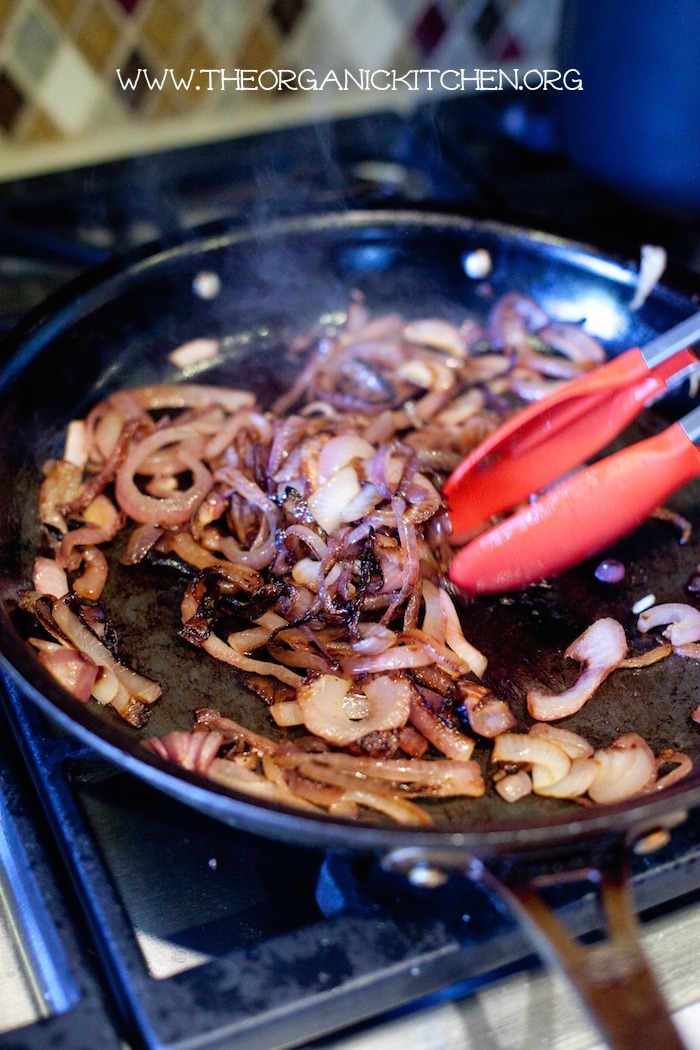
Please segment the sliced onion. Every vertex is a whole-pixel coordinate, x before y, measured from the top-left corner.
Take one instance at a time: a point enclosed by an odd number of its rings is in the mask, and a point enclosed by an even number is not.
[[[186,770],[208,775],[212,765],[224,741],[222,736],[215,732],[190,732],[174,730],[159,738],[153,737],[143,741],[143,746],[163,758],[174,762]]]
[[[311,733],[338,746],[345,746],[358,740],[370,733],[398,728],[406,724],[410,711],[412,687],[404,677],[395,678],[383,676],[364,683],[361,691],[366,703],[353,710],[351,689],[353,684],[351,680],[333,675],[325,674],[302,684],[297,690],[297,702],[302,713],[304,723]]]
[[[374,486],[370,484],[363,485],[358,493],[345,507],[340,514],[340,519],[341,523],[352,523],[361,520],[371,513],[381,501],[381,495]]]
[[[57,645],[51,649],[43,649],[39,651],[39,660],[64,689],[82,703],[86,703],[89,699],[98,674],[98,669],[93,662],[82,653],[73,648]]]
[[[69,641],[82,652],[98,667],[104,667],[113,672],[130,695],[146,703],[152,703],[161,695],[162,689],[157,683],[150,681],[117,660],[110,651],[70,608],[65,597],[55,601],[53,608],[53,616],[57,625]]]
[[[423,698],[414,695],[410,708],[410,720],[414,727],[431,743],[448,758],[459,761],[468,761],[473,753],[475,742],[472,738],[463,733],[440,717]]]
[[[360,494],[361,488],[355,469],[350,466],[346,466],[335,473],[315,490],[307,501],[308,509],[318,523],[327,533],[331,533],[341,525],[343,518],[343,513],[356,497]]]
[[[72,420],[67,426],[65,443],[63,457],[64,460],[81,468],[85,466],[88,458],[87,429],[86,424],[83,420]]]
[[[645,633],[658,626],[664,624],[670,625],[662,632],[674,647],[693,642],[700,641],[700,610],[686,603],[660,603],[645,611],[639,616],[637,627],[640,632]]]
[[[118,406],[129,399],[142,410],[155,411],[168,408],[173,409],[180,409],[196,407],[205,407],[216,404],[223,406],[228,412],[234,412],[245,405],[252,405],[256,399],[252,393],[242,390],[196,383],[180,383],[174,384],[149,385],[118,392],[110,398],[110,402]]]
[[[693,659],[700,659],[700,643],[685,643],[685,644],[675,647],[673,651],[678,655],[684,658]]]
[[[525,764],[531,766],[534,790],[539,790],[555,784],[566,776],[571,766],[571,760],[559,746],[543,739],[533,738],[529,734],[511,733],[504,733],[496,738],[491,756],[493,762]]]
[[[693,527],[691,522],[685,517],[679,513],[663,506],[659,506],[652,511],[650,517],[661,521],[668,522],[675,526],[680,534],[679,542],[682,546],[688,543],[692,535]]]
[[[462,679],[457,685],[457,690],[460,702],[465,708],[471,729],[480,736],[488,738],[493,738],[513,728],[516,724],[515,716],[507,703],[494,695],[487,687]]]
[[[404,326],[403,333],[404,338],[410,342],[430,347],[441,351],[456,358],[462,359],[467,356],[467,347],[465,337],[458,327],[444,320],[435,318],[427,318],[409,322]]]
[[[484,409],[485,397],[481,390],[475,388],[450,401],[449,405],[440,411],[436,417],[436,421],[446,426],[452,426],[463,424]]]
[[[349,802],[384,813],[397,823],[405,825],[432,825],[433,821],[430,815],[426,811],[407,799],[394,797],[388,794],[376,792],[370,792],[358,788],[343,792],[342,801]]]
[[[634,295],[630,303],[630,311],[636,311],[644,304],[656,284],[663,274],[667,264],[667,254],[665,249],[660,246],[646,244],[641,246],[640,255],[640,264],[637,282]]]
[[[503,777],[496,781],[495,788],[498,794],[506,801],[510,803],[514,803],[532,793],[532,782],[528,772],[521,770],[516,773],[510,774]]]
[[[334,473],[358,460],[365,460],[370,458],[374,455],[376,450],[373,445],[363,438],[354,434],[343,434],[333,438],[325,444],[320,454],[318,462],[318,483],[322,484],[330,478]]]
[[[83,571],[79,577],[73,581],[73,591],[80,596],[91,601],[97,601],[101,596],[106,583],[109,569],[107,559],[101,550],[95,546],[86,546],[82,552]]]
[[[291,573],[293,579],[295,583],[308,589],[317,592],[319,588],[319,579],[322,567],[322,562],[308,558],[302,558],[293,565]]]
[[[191,429],[186,426],[173,426],[158,430],[138,443],[130,450],[116,476],[116,495],[120,506],[133,520],[144,523],[151,522],[163,525],[177,525],[186,521],[207,493],[211,483],[211,474],[201,461],[181,446],[180,458],[192,472],[193,480],[189,487],[172,496],[161,499],[148,496],[139,490],[134,479],[143,460],[153,453],[170,444],[186,441],[192,437]]]
[[[577,757],[572,760],[569,772],[560,780],[553,784],[544,786],[535,783],[534,788],[535,793],[542,796],[560,798],[577,798],[584,795],[598,774],[599,770],[599,765],[596,759],[592,757]]]
[[[312,756],[296,755],[287,756],[287,760],[298,766],[303,766],[312,761],[317,776],[321,779],[331,770],[341,771],[354,782],[364,777],[374,782],[381,781],[400,786],[404,794],[444,797],[459,795],[478,797],[484,794],[484,783],[479,764],[470,760],[458,760],[378,759],[335,752],[323,752]]]
[[[211,780],[225,787],[248,794],[254,797],[278,803],[289,800],[281,797],[276,785],[260,774],[248,769],[234,761],[217,758],[212,763],[207,774]]]
[[[656,780],[657,766],[655,757],[643,738],[633,733],[625,733],[606,748],[595,752],[594,758],[600,768],[588,790],[589,797],[596,803],[611,804],[637,795],[649,789]]]
[[[35,559],[33,569],[33,585],[35,590],[41,593],[58,598],[67,594],[69,590],[67,575],[64,569],[53,559],[40,556]]]
[[[488,319],[488,333],[491,344],[498,349],[502,348],[514,353],[520,353],[530,347],[529,333],[534,333],[549,323],[550,317],[534,300],[520,293],[509,293],[497,300],[490,312]]]
[[[464,638],[460,622],[453,603],[446,590],[441,589],[439,597],[444,623],[446,644],[463,659],[470,668],[478,677],[482,677],[486,669],[488,659]]]
[[[440,642],[445,643],[445,620],[440,599],[440,588],[430,580],[423,580],[422,595],[425,608],[422,630]]]
[[[62,533],[67,532],[67,524],[61,508],[73,502],[78,496],[82,489],[81,468],[64,460],[60,460],[52,462],[40,487],[39,500],[39,509],[40,519],[43,524],[52,526]]]
[[[618,665],[622,669],[634,669],[649,666],[669,656],[675,650],[670,643],[657,646],[645,652],[625,659]]]
[[[104,667],[101,667],[92,690],[92,697],[99,703],[103,705],[112,704],[116,697],[119,689],[119,680],[113,672]]]
[[[398,731],[397,738],[399,749],[414,759],[421,759],[425,754],[429,747],[429,743],[424,736],[417,731],[413,726],[407,725]]]
[[[376,655],[340,659],[341,665],[344,671],[350,672],[354,675],[403,670],[403,669],[427,666],[435,662],[433,654],[423,645],[417,643],[398,644],[385,651]]]
[[[215,358],[220,348],[220,343],[218,339],[208,338],[197,338],[181,345],[168,354],[168,360],[177,368],[185,368]]]
[[[296,701],[283,701],[271,705],[269,709],[271,715],[277,725],[284,727],[293,726],[303,724],[304,720],[301,708]]]
[[[624,630],[618,622],[611,618],[601,618],[595,622],[569,646],[565,654],[581,663],[583,669],[574,685],[560,694],[549,694],[537,689],[530,690],[527,695],[528,710],[532,717],[540,721],[550,721],[569,716],[582,708],[609,674],[614,670],[625,657],[627,650],[627,644]]]
[[[590,758],[594,752],[593,746],[582,736],[572,731],[546,723],[535,723],[530,727],[529,734],[534,737],[547,740],[561,748],[572,760],[579,758]]]
[[[656,791],[664,789],[670,786],[689,774],[692,771],[693,765],[692,761],[687,754],[670,749],[662,752],[658,757],[657,762],[657,769],[669,764],[674,764],[675,768],[658,779],[652,786],[650,790]]]
[[[255,732],[227,717],[221,715],[219,711],[204,708],[196,710],[196,727],[220,733],[227,744],[242,741],[251,749],[260,755],[277,753],[277,746],[272,740]]]
[[[555,322],[547,325],[537,332],[538,339],[573,361],[591,366],[605,362],[607,354],[599,340],[585,332],[579,325],[565,322]]]
[[[385,652],[396,644],[397,637],[395,632],[380,624],[370,623],[366,623],[358,625],[359,640],[352,642],[352,649],[359,654],[374,655]]]
[[[202,648],[215,658],[236,668],[254,673],[273,676],[283,682],[294,687],[298,686],[302,680],[300,675],[285,666],[270,661],[258,660],[241,653],[238,649],[229,645],[211,633],[208,638],[202,643]]]

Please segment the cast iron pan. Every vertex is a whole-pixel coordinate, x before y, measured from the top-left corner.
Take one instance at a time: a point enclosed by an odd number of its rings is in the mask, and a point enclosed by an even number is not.
[[[612,353],[642,343],[695,311],[688,296],[659,286],[639,313],[629,312],[637,272],[585,247],[529,231],[454,217],[398,212],[354,212],[281,221],[259,231],[212,231],[100,268],[60,293],[9,337],[0,384],[0,601],[0,646],[6,670],[51,719],[117,763],[181,800],[231,825],[305,844],[380,851],[387,865],[437,882],[446,870],[494,879],[529,926],[547,927],[548,951],[573,976],[612,1044],[621,1047],[679,1046],[639,951],[621,869],[624,843],[677,823],[700,799],[700,739],[690,714],[700,702],[700,681],[695,663],[674,657],[642,671],[620,671],[609,677],[594,699],[565,724],[603,747],[624,731],[639,731],[656,751],[672,747],[692,756],[696,771],[667,791],[613,807],[587,809],[537,797],[510,807],[490,791],[484,799],[430,802],[437,827],[420,830],[312,816],[247,799],[164,764],[140,747],[140,735],[97,704],[76,704],[42,669],[22,638],[16,593],[30,582],[32,561],[41,537],[35,509],[40,468],[46,458],[60,453],[66,423],[121,386],[187,379],[253,388],[265,404],[286,387],[293,374],[281,353],[286,338],[325,317],[342,317],[351,290],[360,289],[373,310],[399,310],[408,316],[483,317],[493,297],[514,290],[533,296],[557,320],[586,320],[587,329],[603,338]],[[651,591],[659,601],[683,600],[683,587],[700,559],[694,539],[682,547],[673,529],[652,520],[614,550],[629,568],[624,583],[614,587],[596,581],[591,563],[507,599],[483,599],[462,609],[466,636],[489,656],[488,682],[522,714],[525,690],[536,682],[563,688],[575,671],[561,656],[568,644],[599,615],[616,616],[634,639],[633,603]],[[217,707],[235,719],[268,733],[263,705],[238,686],[224,667],[176,639],[181,582],[143,569],[115,568],[105,600],[117,627],[124,659],[165,687],[146,730],[150,734],[191,727],[195,707]],[[611,928],[603,981],[597,956],[557,931],[534,886],[584,868],[596,871]],[[199,335],[221,338],[223,353],[204,372],[181,374],[168,362],[168,351]],[[467,277],[462,259],[475,248],[487,248],[494,262],[487,286]],[[699,527],[698,485],[689,485],[672,504]],[[210,301],[194,294],[194,277],[210,270],[221,279],[221,293]],[[647,413],[632,438],[662,425],[657,416]],[[619,989],[627,986],[628,1010],[620,1009]]]

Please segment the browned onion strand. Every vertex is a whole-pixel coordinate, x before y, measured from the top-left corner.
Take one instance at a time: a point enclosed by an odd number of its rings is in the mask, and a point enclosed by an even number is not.
[[[33,590],[23,600],[52,640],[32,639],[43,665],[79,700],[109,704],[134,726],[142,726],[161,688],[115,658],[113,630],[98,604],[107,577],[109,544],[123,533],[122,564],[161,559],[183,570],[181,638],[238,674],[269,708],[271,737],[256,734],[216,710],[199,710],[193,730],[177,730],[145,742],[157,757],[256,797],[354,818],[367,809],[403,823],[430,823],[433,817],[411,799],[484,794],[484,773],[472,757],[477,739],[508,772],[496,777],[499,792],[509,803],[532,791],[561,798],[617,799],[619,778],[632,794],[686,775],[688,759],[674,752],[655,760],[641,738],[624,737],[599,752],[548,725],[522,732],[509,705],[481,681],[487,659],[465,638],[455,605],[442,582],[452,554],[449,519],[440,490],[449,472],[520,403],[603,360],[602,347],[578,326],[554,321],[531,299],[512,293],[494,303],[485,329],[469,318],[459,322],[433,317],[407,321],[397,313],[373,317],[358,297],[349,304],[346,324],[301,336],[288,349],[299,368],[293,385],[268,411],[247,391],[183,383],[118,391],[68,428],[64,458],[45,464],[39,510],[51,551],[35,558]],[[534,689],[527,697],[532,717],[549,721],[576,711],[623,660],[627,647],[621,625],[603,618],[566,650],[583,665],[578,685],[558,697]],[[664,623],[672,644],[626,666],[641,666],[696,638],[686,627],[687,606],[653,610],[639,631]],[[658,762],[676,767],[659,779]]]

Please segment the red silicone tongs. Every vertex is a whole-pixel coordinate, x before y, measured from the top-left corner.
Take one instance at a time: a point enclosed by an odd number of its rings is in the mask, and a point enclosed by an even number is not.
[[[700,312],[648,343],[643,349],[631,348],[602,366],[567,383],[554,393],[520,411],[477,447],[450,476],[444,488],[456,541],[467,539],[493,515],[509,510],[583,462],[617,436],[642,409],[682,381],[699,360],[687,349],[700,339]]]
[[[661,434],[632,446],[579,472],[506,520],[478,536],[458,553],[449,570],[455,585],[470,593],[489,593],[519,588],[568,568],[634,529],[672,492],[700,472],[700,408]],[[555,395],[525,409],[479,447],[453,474],[445,488],[455,535],[467,533],[491,514],[509,508],[606,445],[648,402],[655,400],[699,362],[686,348],[700,338],[700,313],[641,349],[630,350],[601,368],[562,387]]]

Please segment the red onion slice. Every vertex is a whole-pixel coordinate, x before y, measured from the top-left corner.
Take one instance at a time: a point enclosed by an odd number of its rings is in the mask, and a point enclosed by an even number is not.
[[[412,687],[404,677],[381,676],[363,684],[360,689],[349,679],[327,674],[322,675],[301,684],[297,690],[296,699],[307,729],[322,739],[338,746],[346,746],[373,732],[403,727],[406,723],[410,712]]]
[[[55,601],[53,608],[54,620],[67,639],[90,659],[96,667],[104,667],[113,672],[130,695],[146,703],[152,703],[160,696],[162,691],[159,685],[145,678],[116,659],[110,651],[70,608],[65,597]]]
[[[572,687],[558,694],[550,694],[538,689],[530,690],[527,695],[528,710],[531,716],[540,721],[550,721],[569,716],[581,709],[607,677],[625,657],[627,652],[627,644],[624,628],[612,618],[600,618],[569,646],[565,654],[581,663],[583,670],[576,682]]]
[[[531,767],[534,791],[539,791],[559,782],[567,775],[571,767],[571,761],[564,751],[555,744],[543,739],[533,738],[529,734],[511,733],[503,733],[496,738],[491,758],[493,762],[526,764]]]
[[[192,432],[188,426],[173,426],[156,431],[131,448],[116,475],[116,495],[121,508],[135,521],[145,523],[150,522],[168,526],[181,524],[188,519],[207,493],[211,483],[211,474],[199,459],[181,448],[180,457],[192,472],[193,480],[189,487],[170,497],[160,499],[148,496],[140,491],[133,478],[138,473],[141,462],[154,452],[170,444],[191,440]]]
[[[612,804],[637,795],[649,789],[654,783],[657,776],[657,765],[655,757],[646,742],[635,733],[626,733],[621,736],[607,748],[597,751],[594,757],[599,769],[588,791],[590,798],[595,802],[601,804]]]
[[[69,589],[67,576],[65,570],[53,559],[40,556],[35,559],[33,569],[33,583],[34,589],[43,594],[58,598],[68,593]]]
[[[506,775],[496,781],[495,785],[495,789],[500,796],[506,801],[510,803],[514,803],[532,793],[532,782],[528,772],[521,770],[516,773]]]
[[[640,614],[637,625],[638,630],[643,633],[663,624],[669,625],[662,633],[670,642],[675,647],[700,640],[700,610],[686,603],[675,602],[656,605]]]
[[[87,703],[90,697],[98,675],[98,669],[93,662],[82,653],[73,648],[57,645],[53,648],[40,650],[38,655],[40,661],[65,690],[82,703]]]

